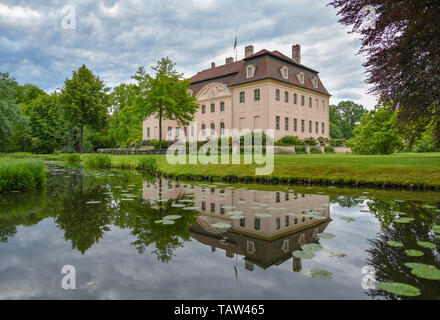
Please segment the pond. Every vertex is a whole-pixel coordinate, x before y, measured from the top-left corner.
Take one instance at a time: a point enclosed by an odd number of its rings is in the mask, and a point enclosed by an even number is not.
[[[440,267],[438,226],[440,222],[440,194],[434,193],[295,186],[230,185],[219,183],[194,183],[171,181],[147,176],[135,171],[107,170],[91,170],[48,162],[48,180],[43,189],[34,192],[0,195],[0,299],[340,299],[440,299],[440,282],[413,273],[414,269],[423,270],[407,263],[420,263]],[[421,293],[413,297],[399,295],[384,290],[379,284],[384,282],[397,282],[415,286]],[[63,266],[74,266],[76,290],[62,289]]]

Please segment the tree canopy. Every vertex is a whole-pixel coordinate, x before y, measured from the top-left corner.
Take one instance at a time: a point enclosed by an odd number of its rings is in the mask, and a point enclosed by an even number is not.
[[[361,105],[357,104],[352,101],[342,101],[337,105],[330,105],[330,133],[332,138],[339,139],[349,139],[353,138],[353,129],[359,124],[362,117],[368,111]]]

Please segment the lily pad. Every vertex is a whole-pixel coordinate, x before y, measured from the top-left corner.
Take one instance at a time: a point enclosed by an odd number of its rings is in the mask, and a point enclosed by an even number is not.
[[[228,215],[240,215],[244,212],[240,211],[230,211],[232,212],[227,212]]]
[[[259,214],[254,214],[254,216],[261,218],[265,218],[272,217],[272,215],[263,213],[257,213]]]
[[[433,266],[429,266],[425,265],[427,266],[423,266],[416,268],[412,269],[412,274],[413,274],[420,278],[432,280],[440,280],[440,270]]]
[[[334,239],[336,236],[334,234],[326,232],[327,233],[318,233],[317,236],[318,238],[327,239]]]
[[[193,207],[186,207],[182,209],[186,211],[191,211],[199,209],[200,208],[195,206]]]
[[[410,263],[405,263],[405,266],[411,269],[413,269],[425,267],[429,267],[431,266],[421,263],[416,263],[408,262]]]
[[[331,257],[344,257],[347,255],[343,253],[338,251],[327,251],[322,253],[325,255]]]
[[[309,243],[311,244],[306,244],[301,247],[302,250],[305,251],[312,251],[316,252],[321,250],[323,249],[322,245],[315,243]]]
[[[178,208],[182,208],[186,206],[183,204],[172,204],[171,207]]]
[[[85,203],[88,205],[93,204],[99,204],[102,202],[100,201],[90,201]]]
[[[388,241],[387,244],[393,247],[402,247],[404,246],[401,242],[393,241]]]
[[[429,209],[437,209],[437,207],[435,206],[429,205],[426,205],[422,206],[422,208]]]
[[[322,280],[327,280],[332,279],[332,273],[329,271],[323,269],[315,268],[316,269],[305,270],[300,273],[310,278]]]
[[[405,253],[409,256],[417,257],[425,255],[424,254],[424,253],[418,250],[406,250]]]
[[[418,245],[422,247],[431,249],[436,248],[436,244],[429,242],[417,242]]]
[[[216,224],[211,224],[211,227],[222,229],[229,228],[231,227],[231,225],[226,223],[214,223]]]
[[[440,233],[440,225],[434,225],[432,228],[432,230],[436,233]]]
[[[420,295],[421,293],[419,289],[413,286],[401,283],[395,282],[386,282],[382,283],[378,283],[379,288],[383,290],[394,294],[413,297]]]
[[[245,216],[237,215],[233,215],[229,218],[232,220],[239,220],[245,218]]]
[[[300,259],[310,259],[314,258],[315,254],[314,255],[313,251],[307,251],[297,250],[292,252],[292,256],[293,256]]]
[[[176,220],[181,218],[181,216],[179,215],[170,215],[163,218],[165,220]]]
[[[410,218],[404,217],[405,218],[401,218],[394,221],[397,223],[404,224],[409,223],[413,221],[415,221],[415,219],[414,218]]]
[[[354,222],[355,220],[354,218],[344,216],[342,217],[339,218],[346,221],[349,223]]]

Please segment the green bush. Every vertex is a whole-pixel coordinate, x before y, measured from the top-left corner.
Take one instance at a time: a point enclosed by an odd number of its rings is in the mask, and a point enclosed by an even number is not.
[[[310,154],[320,154],[322,153],[320,149],[316,147],[310,147]]]
[[[280,146],[300,146],[305,145],[305,142],[301,140],[296,136],[285,136],[276,142],[275,145]]]
[[[312,137],[311,137],[304,139],[305,144],[309,146],[316,146],[318,143],[318,141]]]
[[[60,161],[75,162],[80,162],[81,160],[81,155],[79,154],[60,154],[58,157],[58,158]]]
[[[142,157],[139,161],[137,168],[140,169],[147,170],[153,172],[157,171],[157,163],[155,158],[151,156],[147,157]]]
[[[306,147],[304,146],[296,146],[295,149],[296,154],[306,154]]]
[[[109,156],[108,155],[98,154],[93,154],[85,157],[85,164],[87,167],[96,168],[107,168],[111,167],[111,160]]]
[[[159,148],[159,140],[154,139],[149,141],[150,145],[154,147],[154,149],[158,150]],[[168,147],[168,141],[166,140],[162,140],[162,149],[167,149]]]
[[[345,144],[345,140],[343,139],[331,139],[330,141],[330,145],[333,147],[341,147]]]
[[[29,190],[41,186],[46,180],[46,170],[42,161],[30,159],[23,160],[11,159],[0,160],[0,192],[20,191]]]
[[[324,148],[326,154],[327,153],[334,153],[334,148],[332,147],[327,147],[327,146]]]

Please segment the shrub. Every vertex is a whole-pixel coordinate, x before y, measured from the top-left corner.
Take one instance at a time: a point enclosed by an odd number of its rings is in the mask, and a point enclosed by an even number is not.
[[[154,139],[150,141],[150,145],[154,147],[154,149],[158,150],[159,148],[159,140]],[[166,140],[162,140],[162,149],[164,149],[168,148],[168,141]]]
[[[0,192],[21,191],[32,189],[41,186],[46,180],[46,173],[47,173],[42,161],[38,160],[17,160],[5,159],[0,161]]]
[[[310,154],[320,154],[322,153],[320,149],[316,147],[310,147]]]
[[[318,144],[317,140],[312,137],[311,137],[304,139],[305,144],[309,146],[316,146]]]
[[[111,160],[109,156],[108,155],[98,154],[93,154],[85,157],[85,165],[88,167],[102,168],[106,168],[111,167]]]
[[[137,168],[140,169],[147,170],[153,172],[157,171],[157,163],[155,158],[151,156],[147,157],[142,157],[139,161]]]
[[[81,160],[81,155],[79,154],[60,154],[58,157],[58,158],[60,161],[75,162],[80,162]]]
[[[296,136],[285,136],[276,142],[275,145],[280,146],[299,146],[304,145],[306,144],[302,141]]]
[[[324,148],[325,152],[326,153],[334,153],[334,148],[332,147],[326,147]]]
[[[341,147],[345,144],[345,140],[343,139],[331,139],[330,141],[330,145],[333,147]]]
[[[305,154],[306,152],[306,147],[304,146],[296,146],[295,149],[296,154]]]

